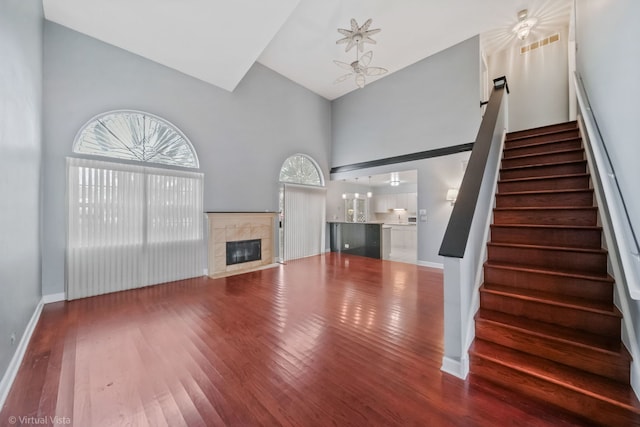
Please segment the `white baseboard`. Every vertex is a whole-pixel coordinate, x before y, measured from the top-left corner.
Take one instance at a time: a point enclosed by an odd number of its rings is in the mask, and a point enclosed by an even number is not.
[[[7,369],[0,381],[0,408],[3,407],[7,398],[25,354],[32,335],[38,322],[44,303],[44,298],[42,298],[36,307],[32,316],[25,330]]]
[[[60,293],[44,295],[43,294],[42,300],[43,304],[45,304],[63,301],[66,299],[66,295],[64,291]]]
[[[455,376],[462,379],[466,379],[469,372],[469,360],[467,355],[460,360],[456,360],[445,356],[443,359],[441,369],[444,372]]]
[[[419,260],[417,261],[417,265],[428,267],[432,268],[443,269],[444,267],[442,263],[437,263]]]

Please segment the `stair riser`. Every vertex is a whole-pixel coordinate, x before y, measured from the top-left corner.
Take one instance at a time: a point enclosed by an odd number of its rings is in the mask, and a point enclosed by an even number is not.
[[[504,169],[500,171],[500,179],[504,180],[511,179],[541,177],[577,174],[582,174],[586,173],[586,161],[578,161],[576,162],[555,164],[540,166],[534,166],[512,169]]]
[[[502,324],[476,319],[476,337],[491,342],[513,349],[577,368],[621,382],[626,382],[630,377],[630,365],[629,360],[619,354],[604,352],[588,347],[578,345],[568,342],[545,338],[522,330],[514,329]]]
[[[494,224],[521,224],[544,225],[565,225],[588,226],[595,226],[597,219],[597,210],[588,209],[577,209],[545,210],[547,209],[523,210],[494,210]]]
[[[551,142],[571,138],[575,138],[579,137],[579,133],[578,129],[569,129],[543,135],[531,135],[523,138],[516,136],[508,135],[505,141],[505,147],[509,148],[544,142]]]
[[[605,425],[616,426],[629,426],[638,424],[638,419],[633,414],[607,402],[558,384],[535,377],[495,362],[478,357],[478,355],[472,354],[471,359],[474,374],[507,388],[518,391],[535,399],[581,415],[591,424],[595,422]]]
[[[518,243],[545,246],[554,246],[584,248],[596,249],[601,248],[601,233],[600,229],[547,228],[505,227],[494,225],[491,228],[491,241],[495,243]]]
[[[580,330],[600,335],[612,339],[620,337],[621,322],[619,317],[602,313],[580,310],[569,307],[557,306],[535,301],[516,298],[507,295],[490,293],[482,290],[480,296],[482,309],[492,310],[543,322]]]
[[[593,206],[593,191],[577,191],[575,192],[567,192],[548,194],[550,193],[528,194],[518,194],[510,195],[507,193],[501,193],[496,196],[496,207],[502,208],[511,207],[563,207],[567,206],[586,207]]]
[[[513,270],[494,267],[486,265],[484,269],[484,281],[498,285],[512,286],[517,288],[534,290],[553,293],[562,295],[573,296],[601,302],[613,304],[613,284],[608,281],[589,280],[585,279],[533,272],[524,270]]]
[[[573,151],[568,151],[556,153],[551,153],[513,158],[502,158],[501,168],[510,168],[514,167],[534,165],[550,163],[556,163],[569,161],[584,160],[584,150],[575,150]]]
[[[509,246],[508,247],[488,245],[488,260],[497,263],[505,263],[524,266],[558,270],[572,272],[587,273],[605,276],[607,273],[607,257],[606,253],[600,252],[581,252],[569,250],[559,250],[515,247]]]
[[[566,132],[577,132],[578,130],[577,124],[574,122],[570,122],[568,123],[561,123],[540,128],[529,129],[507,133],[506,137],[507,141],[513,141],[514,139],[534,136],[542,134],[551,134],[549,133],[562,134]]]
[[[498,193],[505,193],[527,191],[563,190],[564,189],[589,189],[589,176],[576,176],[578,177],[544,178],[520,181],[504,182],[498,181]]]
[[[582,148],[582,142],[580,138],[576,138],[574,139],[562,140],[546,143],[537,143],[530,145],[525,145],[513,147],[505,146],[504,154],[504,158],[508,158],[531,154],[542,154],[550,151],[554,151],[570,149],[578,149]]]

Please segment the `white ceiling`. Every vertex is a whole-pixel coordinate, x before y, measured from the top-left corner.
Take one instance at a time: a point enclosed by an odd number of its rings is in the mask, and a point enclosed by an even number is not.
[[[382,28],[381,32],[372,37],[378,44],[365,46],[374,52],[370,66],[386,67],[391,73],[480,33],[485,51],[489,53],[518,42],[510,30],[517,21],[516,14],[520,9],[529,8],[529,15],[539,18],[537,31],[541,37],[568,25],[571,0],[404,0],[400,1],[376,0],[150,0],[43,0],[44,10],[47,19],[180,71],[232,92],[256,60],[266,66],[327,99],[334,99],[357,88],[352,79],[333,85],[334,80],[344,73],[332,60],[351,62],[355,59],[355,48],[345,54],[344,45],[336,45],[335,41],[342,37],[336,28],[350,28],[349,20],[354,17],[360,25],[370,17],[373,21],[371,28]],[[370,81],[384,77],[371,77]]]

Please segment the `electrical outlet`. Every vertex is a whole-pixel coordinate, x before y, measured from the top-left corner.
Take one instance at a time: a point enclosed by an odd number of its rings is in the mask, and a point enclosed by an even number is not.
[[[16,340],[16,336],[15,333],[12,333],[10,336],[10,344],[13,345],[14,345]]]
[[[345,243],[344,246],[345,249],[349,249],[350,245],[349,243]]]

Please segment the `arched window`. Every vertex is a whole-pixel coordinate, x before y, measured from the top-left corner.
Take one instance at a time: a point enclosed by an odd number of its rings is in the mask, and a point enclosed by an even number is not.
[[[191,168],[199,168],[198,158],[192,145],[182,132],[166,120],[149,113],[129,110],[119,110],[103,113],[95,117],[82,127],[78,133],[74,144],[73,151],[78,153],[102,156],[126,160],[130,160]]]
[[[303,154],[296,154],[286,159],[280,171],[280,182],[292,183],[324,187],[324,180],[320,169],[314,160]]]
[[[103,113],[95,117],[81,128],[76,137],[73,152],[140,162],[136,164],[71,157],[67,157],[67,243],[66,298],[72,299],[199,276],[203,272],[204,228],[202,219],[204,175],[195,171],[150,167],[154,164],[198,168],[198,160],[194,148],[183,133],[165,120],[148,113],[122,110]]]

